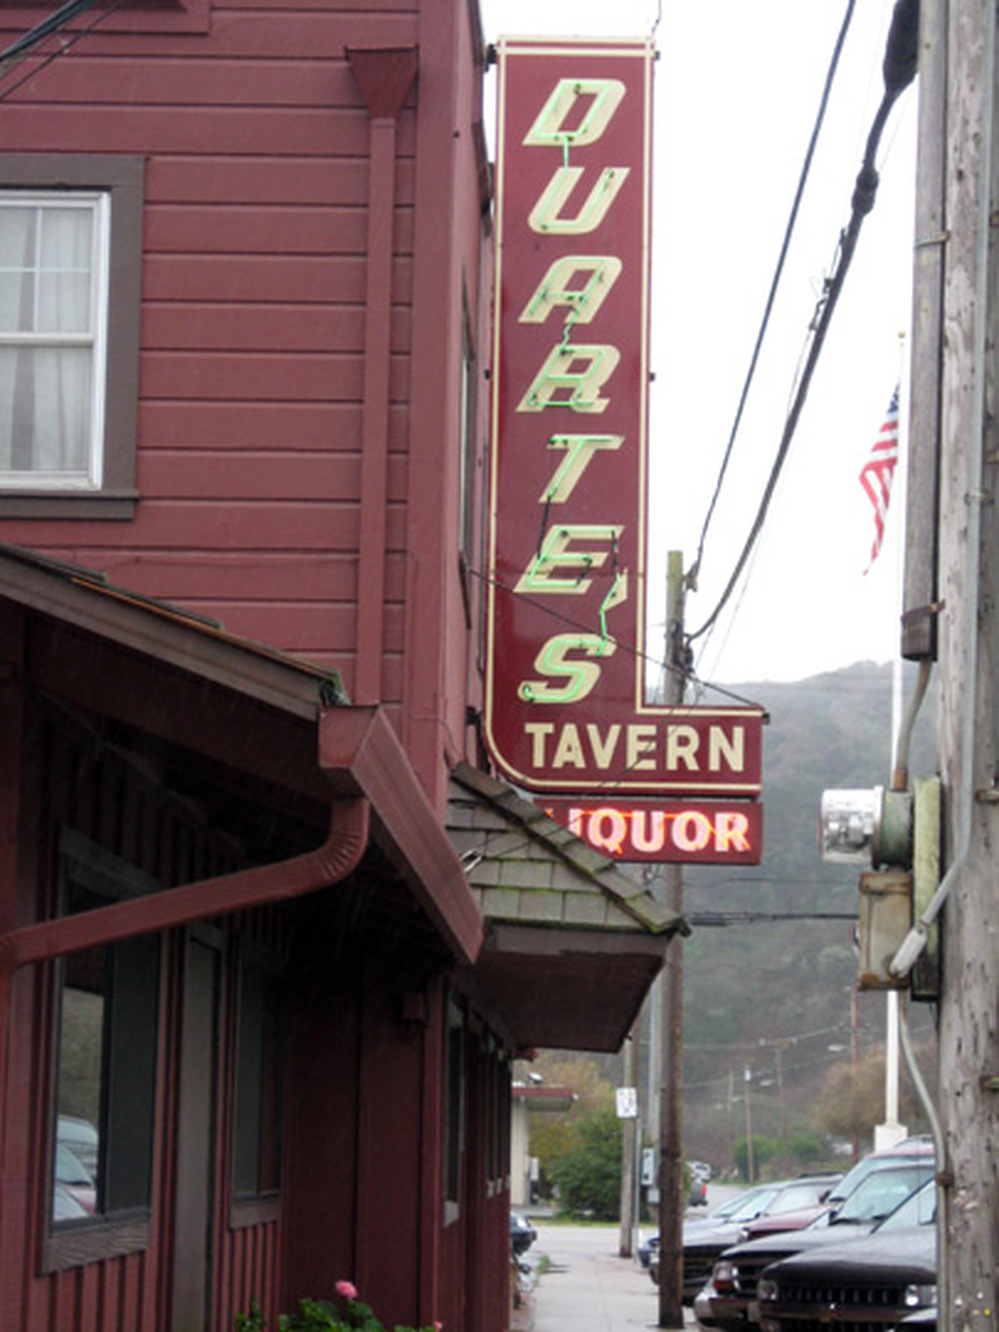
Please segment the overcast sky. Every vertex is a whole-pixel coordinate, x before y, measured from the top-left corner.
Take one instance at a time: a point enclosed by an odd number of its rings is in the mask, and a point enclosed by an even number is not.
[[[487,36],[655,36],[657,51],[654,173],[651,434],[651,623],[661,626],[667,551],[679,550],[691,566],[746,376],[846,0],[687,0],[613,0],[480,0]],[[698,676],[722,683],[796,679],[863,660],[890,661],[897,650],[899,597],[894,551],[902,508],[901,487],[896,486],[883,553],[865,576],[873,531],[872,511],[857,479],[901,373],[904,384],[910,322],[916,85],[896,105],[880,146],[878,201],[866,221],[755,559],[713,632],[696,640]],[[687,628],[695,632],[712,613],[752,524],[778,445],[823,280],[830,276],[867,135],[882,92],[881,65],[892,0],[858,0],[832,92],[792,247],[724,488],[707,537],[698,590],[687,598]],[[650,645],[660,642],[661,627],[652,628]]]

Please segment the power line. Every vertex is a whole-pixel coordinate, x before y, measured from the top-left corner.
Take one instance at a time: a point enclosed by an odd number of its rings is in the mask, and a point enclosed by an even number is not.
[[[726,927],[730,925],[797,920],[802,921],[822,921],[837,920],[856,921],[858,912],[818,912],[742,911],[718,911],[716,912],[686,912],[685,917],[691,926],[712,927]]]
[[[686,638],[689,644],[710,629],[727,603],[757,542],[804,405],[832,317],[856,248],[864,219],[874,206],[879,179],[874,160],[890,111],[898,97],[915,75],[918,31],[918,0],[896,0],[882,68],[885,90],[868,135],[862,164],[855,181],[849,222],[840,234],[831,277],[827,278],[809,329],[811,343],[803,370],[785,423],[777,453],[749,534],[733,571],[714,609],[701,626]]]
[[[849,0],[834,47],[814,124],[799,177],[794,199],[752,354],[716,483],[701,532],[695,559],[687,575],[689,587],[695,586],[709,529],[726,475],[766,333],[796,223],[801,202],[827,108],[832,85],[855,8],[855,0]]]
[[[725,686],[701,680],[690,672],[674,666],[664,658],[656,657],[640,649],[633,644],[610,635],[610,640],[625,653],[659,670],[683,675],[684,679],[693,681],[703,691],[712,691],[737,703],[756,708],[762,705]],[[517,593],[519,601],[582,633],[591,633],[595,630],[593,624],[578,619],[559,608],[549,605],[529,596]],[[467,566],[469,575],[498,590],[513,595],[515,590],[510,584],[473,566]],[[594,571],[590,577],[597,578],[601,576],[599,571]]]
[[[100,0],[67,0],[69,1],[19,38],[0,54],[0,78],[28,56],[45,38],[62,31],[73,18],[94,6]],[[34,77],[58,57],[67,54],[76,43],[122,6],[125,0],[113,0],[108,6],[94,16],[86,26],[68,33],[58,45],[29,69],[15,82],[0,93],[0,101],[5,100],[29,79]]]

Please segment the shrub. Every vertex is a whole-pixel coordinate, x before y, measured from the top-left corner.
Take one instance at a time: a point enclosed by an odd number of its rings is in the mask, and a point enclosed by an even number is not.
[[[277,1332],[387,1332],[369,1305],[359,1300],[356,1289],[350,1281],[340,1280],[335,1287],[338,1299],[334,1302],[301,1299],[298,1313],[279,1315]],[[267,1332],[267,1323],[263,1318],[257,1301],[253,1301],[248,1314],[237,1313],[234,1332]],[[442,1332],[441,1323],[435,1322],[428,1327],[417,1330],[396,1325],[394,1332]]]
[[[600,1220],[618,1219],[620,1205],[622,1138],[621,1122],[612,1109],[596,1113],[578,1125],[576,1145],[552,1163],[552,1173],[563,1209],[575,1214],[584,1214]]]

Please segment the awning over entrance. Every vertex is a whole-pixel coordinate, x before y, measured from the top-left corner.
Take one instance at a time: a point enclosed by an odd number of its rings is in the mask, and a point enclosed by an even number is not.
[[[371,845],[393,866],[453,960],[471,964],[482,942],[482,918],[455,852],[382,708],[351,706],[335,673],[227,634],[218,624],[110,584],[101,574],[0,545],[0,619],[30,665],[32,687],[91,716],[120,724],[149,750],[149,762],[186,763],[186,783],[232,792],[232,808],[251,786],[258,808],[272,810],[317,831],[311,847],[290,847],[286,858],[264,863],[251,854],[246,868],[76,916],[30,925],[1,937],[0,971],[72,950],[318,891],[355,871]],[[250,841],[254,831],[247,820],[239,831]]]
[[[671,937],[690,932],[685,922],[652,896],[640,879],[599,855],[507,784],[461,764],[452,773],[447,827],[486,920],[486,940],[475,967],[475,986],[503,1016],[511,1038],[520,1049],[540,1047],[612,1051],[621,1045],[662,962]]]

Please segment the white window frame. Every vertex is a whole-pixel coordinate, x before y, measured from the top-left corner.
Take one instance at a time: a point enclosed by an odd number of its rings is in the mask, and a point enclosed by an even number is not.
[[[110,270],[110,192],[106,190],[69,191],[65,190],[1,190],[0,209],[31,207],[43,213],[47,209],[85,209],[92,216],[89,275],[90,279],[89,328],[79,333],[9,332],[0,329],[0,347],[29,348],[87,348],[90,352],[90,390],[86,418],[87,451],[85,465],[82,469],[63,470],[39,468],[15,470],[0,466],[0,487],[8,491],[100,491],[104,477],[105,388],[107,380],[107,334]],[[6,267],[0,256],[0,269]]]
[[[100,323],[94,323],[94,335],[102,341],[95,354],[94,401],[101,405],[94,421],[92,464],[87,479],[77,475],[71,484],[64,474],[0,471],[0,518],[126,520],[135,516],[143,250],[144,158],[134,155],[0,152],[0,199],[31,198],[54,202],[101,200],[103,248],[94,278],[103,282]]]

